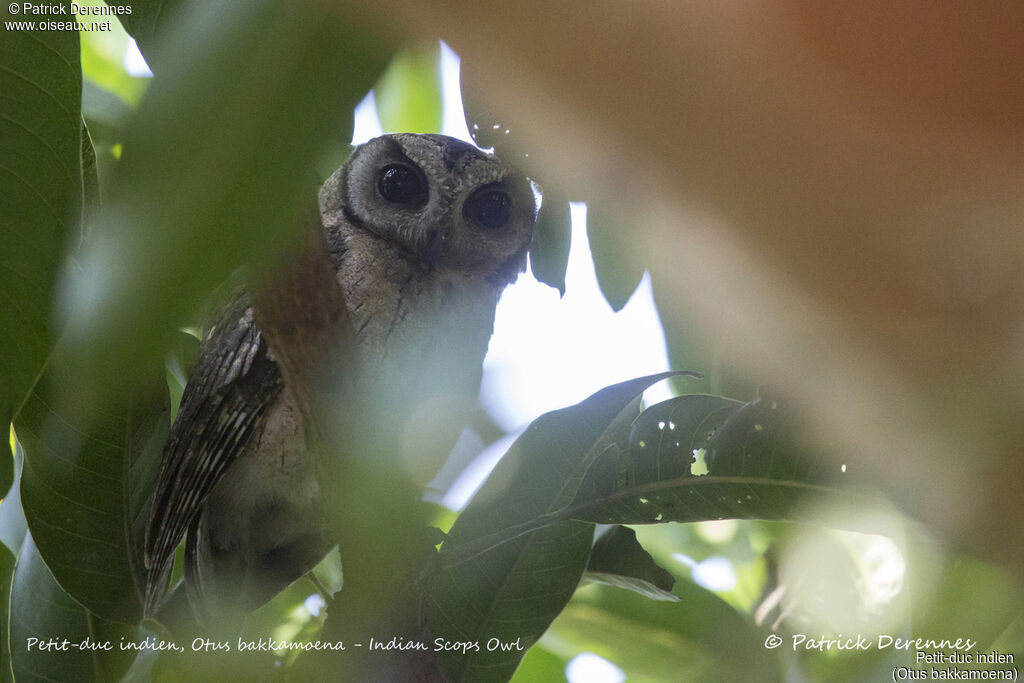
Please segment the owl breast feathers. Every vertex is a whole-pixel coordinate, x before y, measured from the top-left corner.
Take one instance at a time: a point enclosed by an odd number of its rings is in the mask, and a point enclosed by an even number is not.
[[[422,480],[428,480],[454,443],[476,398],[499,295],[523,270],[536,216],[534,193],[528,179],[502,161],[462,141],[438,135],[395,134],[378,137],[355,149],[347,163],[330,177],[320,191],[320,209],[331,258],[348,307],[360,361],[388,403],[388,431],[405,430],[410,437],[394,439]],[[185,588],[199,615],[256,608],[314,566],[334,543],[323,522],[321,495],[306,448],[301,423],[244,291],[221,310],[206,336],[167,443],[152,504],[146,542],[146,612],[155,613],[166,590],[175,549],[186,533]]]

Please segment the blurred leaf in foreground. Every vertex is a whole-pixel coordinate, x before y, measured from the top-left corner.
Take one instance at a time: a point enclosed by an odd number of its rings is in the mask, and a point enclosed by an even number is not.
[[[79,41],[77,32],[21,31],[4,31],[0,47],[0,172],[0,232],[4,246],[0,253],[0,368],[0,422],[5,430],[42,368],[51,347],[51,303],[62,252],[71,234],[77,229],[81,218],[82,189],[81,156],[81,72],[79,64]],[[5,4],[0,19],[10,18]]]
[[[384,132],[439,133],[442,125],[442,99],[439,42],[428,45],[406,49],[396,53],[374,90],[377,113]]]
[[[125,135],[124,150],[103,217],[81,255],[81,271],[63,283],[62,300],[72,344],[84,379],[112,391],[152,360],[159,359],[178,326],[233,269],[281,250],[301,223],[294,216],[316,197],[318,179],[314,170],[323,139],[349,123],[351,110],[374,82],[387,55],[380,41],[358,20],[313,3],[284,4],[263,0],[253,3],[198,4],[166,38],[167,53],[160,70]]]

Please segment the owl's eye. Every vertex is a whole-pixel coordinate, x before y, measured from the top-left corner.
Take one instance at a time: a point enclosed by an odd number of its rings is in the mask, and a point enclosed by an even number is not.
[[[505,226],[509,222],[512,200],[506,192],[494,189],[483,189],[471,196],[464,206],[464,216],[485,227],[495,229]]]
[[[426,204],[428,197],[428,189],[426,181],[420,172],[404,164],[392,164],[382,169],[378,182],[378,189],[382,197],[391,203],[418,206],[422,206]]]

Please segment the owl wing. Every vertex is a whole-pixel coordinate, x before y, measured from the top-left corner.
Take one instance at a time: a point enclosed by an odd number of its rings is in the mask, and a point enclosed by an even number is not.
[[[197,517],[211,491],[245,445],[259,419],[283,388],[283,381],[266,341],[256,324],[248,297],[241,295],[220,314],[202,346],[197,364],[185,388],[177,416],[164,449],[159,477],[153,496],[145,543],[145,563],[148,570],[145,600],[145,614],[154,614],[165,591],[174,553],[186,530]]]

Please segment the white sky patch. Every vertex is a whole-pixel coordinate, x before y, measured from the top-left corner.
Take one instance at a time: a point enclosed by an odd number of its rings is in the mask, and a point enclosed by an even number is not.
[[[153,74],[141,52],[138,47],[134,38],[129,38],[127,43],[123,60],[123,66],[128,74],[135,77],[153,77]]]
[[[636,292],[622,310],[615,314],[599,290],[586,234],[586,205],[577,202],[572,205],[572,242],[566,279],[566,294],[561,300],[556,290],[535,280],[529,271],[504,293],[498,306],[494,332],[485,361],[482,400],[494,420],[507,431],[517,430],[544,412],[574,404],[607,385],[667,370],[669,365],[664,335],[655,307],[649,275],[645,274]]]
[[[623,683],[626,679],[625,673],[617,666],[611,662],[593,653],[582,653],[571,660],[566,667],[566,677],[570,683]]]
[[[371,90],[357,106],[354,111],[354,121],[352,145],[359,145],[383,134],[383,130],[377,113],[374,92]]]
[[[695,583],[711,591],[729,591],[736,587],[738,580],[732,563],[729,559],[718,556],[713,556],[699,562],[682,553],[673,553],[672,558],[691,568],[691,577]]]
[[[458,56],[447,44],[441,41],[441,55],[442,93],[443,99],[442,130],[443,134],[463,140],[472,144],[473,140],[467,127],[460,83],[460,61]]]
[[[312,594],[305,599],[303,604],[306,610],[314,617],[318,616],[320,612],[326,605],[324,598],[319,594]]]
[[[457,477],[439,502],[453,511],[463,509],[485,480],[521,432],[515,432],[499,439],[482,450]]]

